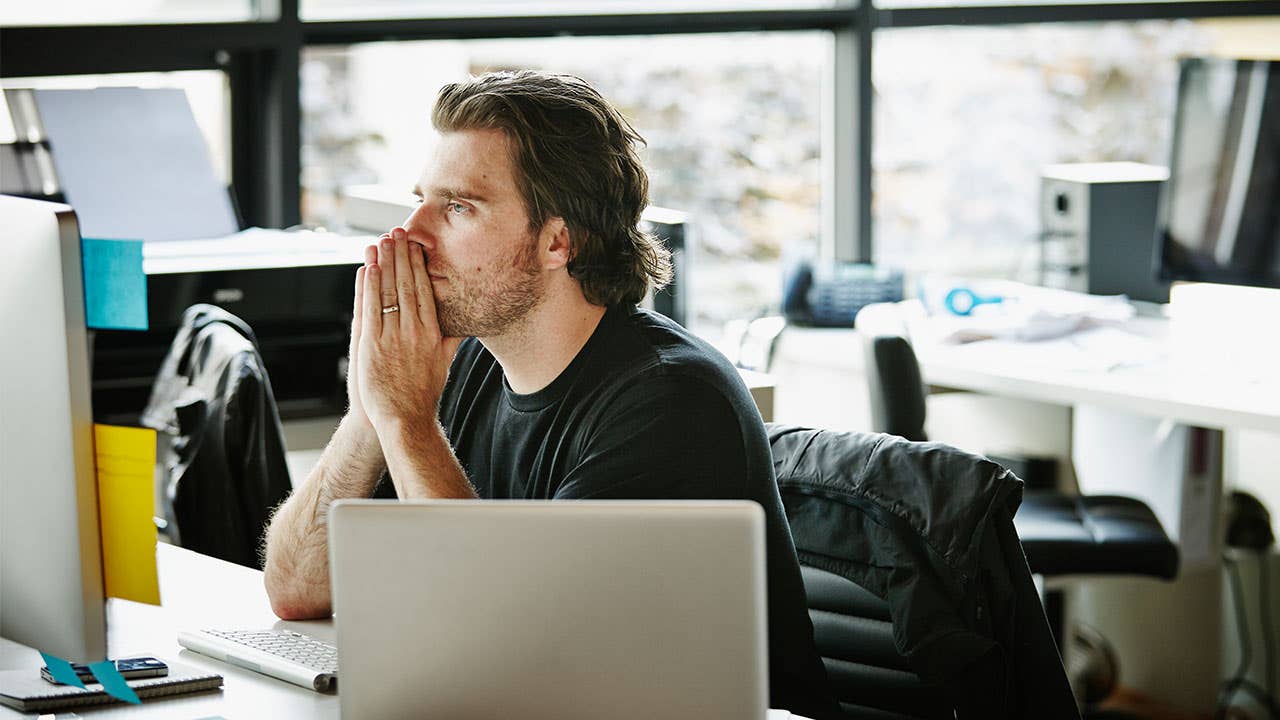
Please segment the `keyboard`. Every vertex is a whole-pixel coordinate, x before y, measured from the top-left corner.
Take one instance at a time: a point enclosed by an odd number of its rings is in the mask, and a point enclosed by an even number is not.
[[[204,655],[320,692],[335,692],[337,683],[337,651],[334,645],[302,634],[286,630],[210,630],[179,632],[177,639],[180,646]]]

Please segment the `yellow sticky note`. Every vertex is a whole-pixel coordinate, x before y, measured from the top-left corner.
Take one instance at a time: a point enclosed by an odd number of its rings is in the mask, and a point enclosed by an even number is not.
[[[154,523],[154,472],[156,456],[156,435],[155,430],[94,424],[101,533],[103,548],[106,596],[160,605],[156,561],[157,532]]]

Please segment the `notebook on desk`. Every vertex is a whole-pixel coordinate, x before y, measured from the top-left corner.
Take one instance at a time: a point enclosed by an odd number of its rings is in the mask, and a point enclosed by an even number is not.
[[[50,683],[42,678],[38,669],[0,671],[0,703],[23,712],[38,712],[122,702],[105,692],[102,685],[90,682],[84,688]],[[127,680],[129,686],[142,701],[152,698],[217,689],[223,685],[223,676],[174,663],[168,663],[170,670],[168,676]]]

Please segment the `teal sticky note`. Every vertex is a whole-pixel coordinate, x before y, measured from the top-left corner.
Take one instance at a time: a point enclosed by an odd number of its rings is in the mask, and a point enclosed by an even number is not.
[[[82,238],[82,256],[86,311],[86,324],[92,329],[148,330],[146,278],[143,268],[143,242],[138,240]]]
[[[85,687],[70,663],[62,658],[45,653],[41,650],[41,654],[47,668],[56,682],[81,688]]]
[[[89,664],[89,668],[106,693],[119,700],[134,704],[140,704],[140,700],[116,668],[115,661],[105,660]]]

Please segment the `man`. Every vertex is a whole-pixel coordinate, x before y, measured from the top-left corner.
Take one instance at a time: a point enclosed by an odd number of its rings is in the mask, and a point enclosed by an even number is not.
[[[734,369],[715,351],[674,323],[635,307],[650,287],[670,279],[670,257],[658,242],[636,229],[649,187],[635,147],[642,140],[619,113],[588,85],[576,78],[523,72],[494,74],[441,89],[432,116],[442,138],[415,192],[422,201],[404,225],[382,236],[357,272],[348,382],[350,407],[314,470],[275,515],[267,535],[265,581],[274,611],[284,619],[323,617],[331,613],[325,519],[329,502],[344,497],[599,499],[752,499],[763,505],[767,515],[771,705],[818,718],[831,708],[814,646],[795,554],[775,484],[768,443],[758,414]]]

